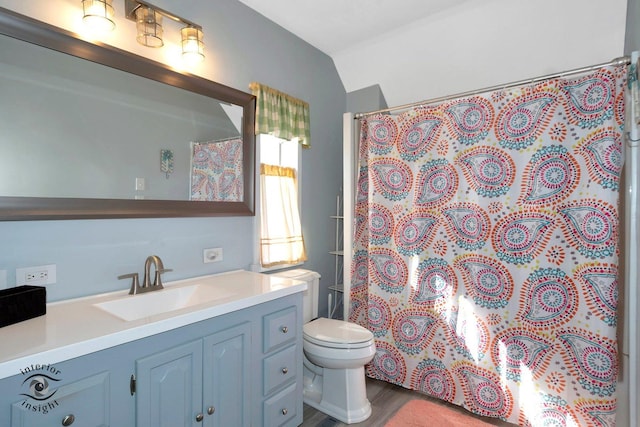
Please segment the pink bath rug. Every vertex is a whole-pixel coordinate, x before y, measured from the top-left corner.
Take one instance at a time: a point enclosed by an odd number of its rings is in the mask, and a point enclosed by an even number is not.
[[[450,408],[444,405],[424,400],[415,399],[408,402],[401,407],[397,412],[385,425],[385,427],[493,427],[493,425],[478,419],[471,415],[466,414]]]

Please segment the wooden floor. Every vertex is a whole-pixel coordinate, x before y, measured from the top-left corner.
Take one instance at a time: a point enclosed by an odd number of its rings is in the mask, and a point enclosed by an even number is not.
[[[372,413],[368,420],[360,423],[352,424],[349,426],[368,427],[383,427],[385,424],[403,404],[413,399],[424,399],[442,403],[450,408],[458,409],[462,412],[469,413],[458,406],[448,404],[413,391],[381,381],[371,379],[367,377],[367,396],[372,405]],[[304,411],[303,427],[342,427],[347,425],[328,416],[305,404]],[[496,426],[507,427],[511,427],[514,425],[499,420],[487,418],[477,417]]]

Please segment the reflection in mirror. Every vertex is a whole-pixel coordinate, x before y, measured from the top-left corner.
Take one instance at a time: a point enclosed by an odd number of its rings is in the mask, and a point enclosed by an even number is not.
[[[177,73],[162,65],[111,47],[93,45],[74,38],[63,31],[0,8],[0,32],[11,36],[0,35],[0,91],[3,95],[0,104],[0,150],[0,219],[81,218],[176,216],[253,215],[253,125],[255,98],[251,95],[193,76]]]
[[[3,154],[0,158],[0,194],[7,196],[190,200],[190,178],[198,180],[193,184],[210,191],[197,191],[197,200],[225,200],[223,173],[225,150],[217,150],[223,143],[213,143],[210,151],[198,150],[200,155],[198,173],[192,174],[192,142],[233,140],[237,143],[227,168],[236,189],[234,201],[240,201],[242,193],[241,154],[242,108],[204,96],[56,52],[6,37],[0,37],[0,93],[4,94],[0,108],[0,145]],[[166,173],[161,170],[161,150],[165,150]],[[172,160],[172,169],[168,172],[169,155]]]

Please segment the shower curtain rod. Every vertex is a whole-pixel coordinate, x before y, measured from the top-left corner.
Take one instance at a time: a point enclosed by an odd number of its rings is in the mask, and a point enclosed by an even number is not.
[[[547,75],[518,81],[505,84],[488,87],[481,89],[455,94],[418,102],[411,103],[379,110],[355,114],[353,119],[359,119],[370,115],[387,112],[412,108],[413,107],[438,103],[453,99],[470,96],[482,93],[525,85],[568,76],[585,73],[591,71],[607,66],[613,66],[628,65],[631,61],[629,56],[624,56],[612,60],[612,61],[562,72]]]

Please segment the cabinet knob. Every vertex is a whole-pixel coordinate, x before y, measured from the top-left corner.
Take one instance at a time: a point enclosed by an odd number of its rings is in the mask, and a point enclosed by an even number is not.
[[[212,415],[215,411],[215,408],[213,406],[209,406],[211,407],[208,407],[207,411],[208,415]]]
[[[75,416],[72,414],[68,414],[70,415],[66,415],[62,420],[62,426],[70,426],[74,423],[75,419]]]
[[[196,422],[202,422],[204,418],[204,415],[202,413],[198,413],[200,414],[197,414],[195,418]]]
[[[285,367],[283,368],[282,369],[282,373],[286,375],[288,373],[288,369],[289,368]]]
[[[282,333],[286,334],[287,332],[288,334],[288,328],[287,326],[283,326],[281,329]]]
[[[288,412],[287,408],[283,408],[285,409],[281,409],[283,410],[281,411],[283,415],[287,415],[288,413]]]

